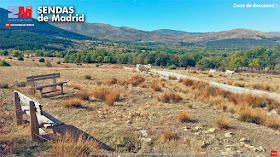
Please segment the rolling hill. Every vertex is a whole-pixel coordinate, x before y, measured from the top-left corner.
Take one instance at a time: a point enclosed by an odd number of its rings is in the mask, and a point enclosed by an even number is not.
[[[143,43],[147,42],[166,43],[179,44],[177,43],[186,44],[194,44],[203,46],[226,47],[230,47],[234,46],[241,47],[252,47],[259,46],[265,44],[269,47],[273,46],[276,42],[280,41],[280,34],[270,33],[258,31],[247,29],[234,29],[226,31],[205,33],[193,33],[166,29],[162,29],[153,31],[144,31],[132,28],[124,27],[115,27],[107,24],[93,23],[82,23],[84,24],[74,23],[69,24],[61,23],[53,23],[52,25],[75,33],[100,39],[106,39],[114,41],[122,41],[139,42]]]

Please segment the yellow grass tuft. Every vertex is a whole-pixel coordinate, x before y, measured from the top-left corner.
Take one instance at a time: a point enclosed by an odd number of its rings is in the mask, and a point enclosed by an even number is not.
[[[229,129],[230,127],[229,123],[226,119],[222,117],[218,117],[217,119],[216,117],[216,124],[219,129]]]
[[[110,106],[114,104],[116,100],[118,100],[120,95],[119,93],[110,89],[102,88],[100,88],[93,91],[93,93],[94,97],[102,100],[106,102],[106,104],[108,104]]]
[[[73,156],[86,157],[90,155],[90,153],[102,153],[103,151],[98,147],[98,143],[88,138],[86,138],[82,135],[78,136],[80,137],[75,137],[75,136],[68,132],[66,132],[66,133],[64,136],[60,137],[55,137],[50,144],[52,149],[51,150],[51,154],[54,156]]]

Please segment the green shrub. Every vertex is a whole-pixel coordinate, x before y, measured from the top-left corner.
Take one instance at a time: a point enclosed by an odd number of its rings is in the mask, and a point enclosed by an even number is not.
[[[172,70],[176,69],[176,65],[171,65],[167,68],[171,70]]]
[[[55,63],[60,64],[61,64],[61,61],[58,61]]]
[[[9,66],[11,65],[4,60],[0,62],[0,66]]]
[[[45,62],[45,59],[44,58],[40,58],[39,61],[40,62]]]
[[[19,60],[17,61],[24,61],[24,59],[25,58],[21,57],[16,58]]]
[[[96,67],[99,67],[99,64],[96,64]]]

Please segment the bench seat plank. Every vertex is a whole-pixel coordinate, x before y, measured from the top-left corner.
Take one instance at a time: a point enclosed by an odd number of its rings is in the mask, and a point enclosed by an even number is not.
[[[56,86],[57,85],[61,85],[66,83],[68,82],[58,82],[58,83],[46,85],[35,87],[30,88],[32,89],[36,89],[36,90],[45,88],[50,87]]]

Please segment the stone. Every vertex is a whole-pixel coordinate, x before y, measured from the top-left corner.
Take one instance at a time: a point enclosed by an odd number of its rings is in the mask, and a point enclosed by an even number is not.
[[[125,123],[131,124],[132,122],[133,121],[129,120]]]
[[[209,144],[210,143],[206,143],[204,140],[201,145],[201,148],[206,148]]]
[[[202,132],[198,131],[200,132],[193,133],[196,135],[202,135]]]
[[[261,146],[259,147],[260,151],[265,152],[265,149]]]
[[[250,148],[251,145],[247,144],[243,145],[248,148]]]
[[[216,131],[216,129],[215,128],[211,128],[207,130],[209,131],[208,132],[212,133]]]
[[[141,141],[146,142],[151,142],[151,138],[141,138]]]
[[[198,126],[197,126],[193,129],[197,131],[199,130],[202,130],[202,127]]]
[[[245,146],[245,142],[240,142],[240,146]]]
[[[245,138],[242,138],[238,141],[241,142],[247,142],[249,141]]]
[[[142,130],[138,131],[143,135],[141,136],[147,137],[148,135],[146,130]]]
[[[225,137],[230,138],[228,137],[232,137],[233,133],[231,132],[229,132],[225,134]]]

